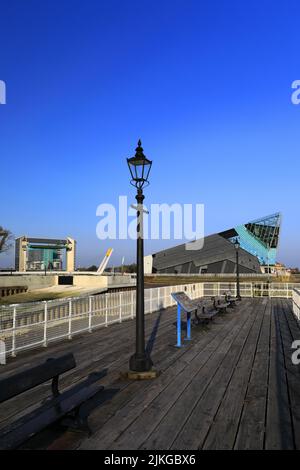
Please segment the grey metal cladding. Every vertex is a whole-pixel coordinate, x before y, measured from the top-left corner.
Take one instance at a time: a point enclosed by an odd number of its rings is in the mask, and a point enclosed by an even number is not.
[[[232,243],[218,234],[213,234],[204,238],[204,245],[202,249],[198,250],[186,250],[186,244],[182,244],[156,253],[153,258],[153,266],[157,272],[168,269],[168,272],[172,272],[171,268],[178,269],[181,265],[183,269],[179,269],[180,272],[186,272],[188,262],[191,266],[191,272],[196,272],[195,267],[210,265],[228,260],[228,269],[231,273],[235,267],[236,256],[235,249]],[[245,270],[251,272],[260,272],[260,266],[257,258],[248,252],[240,248],[239,257],[240,265],[245,267]],[[216,267],[211,266],[212,270]]]

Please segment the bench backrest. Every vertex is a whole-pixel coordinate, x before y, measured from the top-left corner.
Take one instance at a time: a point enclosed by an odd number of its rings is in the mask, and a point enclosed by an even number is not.
[[[26,370],[11,376],[0,380],[0,403],[1,403],[41,384],[63,373],[76,367],[76,363],[73,354],[70,353],[55,359],[49,359],[44,363],[40,365],[27,369]]]
[[[226,291],[225,290],[224,295],[228,297],[232,297],[232,292],[230,291]]]

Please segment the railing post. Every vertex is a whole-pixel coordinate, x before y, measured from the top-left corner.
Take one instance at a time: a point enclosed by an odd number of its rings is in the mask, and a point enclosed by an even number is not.
[[[47,301],[45,301],[44,304],[44,329],[43,346],[46,347],[47,347],[47,330],[48,314]]]
[[[14,307],[13,310],[13,323],[12,346],[12,354],[11,352],[12,357],[16,357],[16,307]]]
[[[72,302],[73,301],[69,300],[69,326],[68,335],[68,339],[72,339]]]
[[[150,305],[149,312],[152,313],[152,288],[148,289],[150,290],[149,303]]]
[[[133,320],[134,316],[134,302],[133,298],[134,296],[134,292],[132,289],[131,292],[131,317]]]
[[[119,323],[123,322],[122,321],[122,292],[120,292],[119,295],[119,305],[120,303],[119,310]]]
[[[107,298],[108,294],[105,294],[105,325],[107,328],[108,324],[108,296]]]
[[[88,330],[91,334],[92,330],[92,296],[89,296],[89,321]]]

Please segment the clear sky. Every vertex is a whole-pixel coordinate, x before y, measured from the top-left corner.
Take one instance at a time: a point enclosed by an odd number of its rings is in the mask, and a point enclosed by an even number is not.
[[[146,155],[153,160],[151,184],[146,191],[146,203],[205,203],[205,233],[209,234],[278,211],[283,213],[283,221],[279,260],[290,265],[300,265],[299,235],[300,229],[299,204],[299,147],[300,107],[291,103],[291,83],[300,78],[300,54],[299,2],[206,0],[0,0],[0,77],[7,85],[7,105],[0,105],[0,127],[1,189],[0,224],[11,229],[14,235],[61,237],[72,236],[78,241],[78,265],[98,264],[109,245],[114,248],[113,263],[134,261],[135,241],[99,241],[96,236],[96,208],[101,202],[116,204],[119,195],[128,195],[130,203],[134,201],[134,190],[130,185],[125,157],[132,156],[138,138],[142,139]],[[171,241],[146,242],[145,253],[175,244]],[[10,254],[0,256],[1,266],[11,266],[14,257]]]

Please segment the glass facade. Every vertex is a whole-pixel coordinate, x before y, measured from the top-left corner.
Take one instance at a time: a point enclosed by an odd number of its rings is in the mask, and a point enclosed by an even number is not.
[[[36,270],[49,269],[62,270],[62,258],[60,249],[46,248],[33,248],[29,246],[28,251],[27,270]]]
[[[235,227],[234,229],[239,239],[241,247],[252,254],[257,257],[261,265],[274,265],[276,262],[277,250],[279,239],[281,221],[281,217],[280,213],[278,213]],[[233,242],[236,238],[233,236],[229,239]]]

